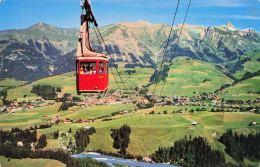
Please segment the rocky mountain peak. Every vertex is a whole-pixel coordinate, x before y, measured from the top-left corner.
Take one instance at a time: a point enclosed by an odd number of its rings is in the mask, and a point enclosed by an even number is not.
[[[247,28],[242,30],[243,32],[252,33],[260,33],[258,32],[252,28]]]
[[[50,25],[40,22],[28,28],[29,29],[39,29],[43,31],[47,31],[49,29],[53,29],[56,27],[51,25]]]
[[[220,25],[222,26],[216,27],[218,28],[225,31],[237,31],[238,29],[233,25],[229,22],[228,22],[224,25]]]
[[[228,21],[225,25],[225,26],[230,27],[235,27],[229,22]]]
[[[140,27],[144,27],[151,26],[154,24],[144,21],[137,21],[136,23],[124,21],[125,22],[118,23],[121,25],[134,28],[135,26],[135,28]]]
[[[227,27],[227,30],[235,31],[238,30],[236,27],[229,22],[228,23],[227,22],[225,26]]]

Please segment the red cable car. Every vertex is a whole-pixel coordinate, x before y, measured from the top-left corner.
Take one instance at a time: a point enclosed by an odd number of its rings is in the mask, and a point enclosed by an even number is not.
[[[83,11],[87,13],[81,15],[81,23],[78,47],[76,55],[76,82],[77,92],[80,96],[81,93],[94,93],[103,92],[108,89],[109,78],[108,67],[109,65],[107,56],[101,53],[99,53],[92,49],[90,45],[89,34],[89,22],[93,23],[97,27],[98,25],[92,12],[90,3],[86,0],[83,0],[81,6]]]

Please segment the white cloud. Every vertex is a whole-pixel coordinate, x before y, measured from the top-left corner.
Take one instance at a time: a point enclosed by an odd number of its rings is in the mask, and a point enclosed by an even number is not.
[[[254,20],[260,20],[260,17],[256,16],[242,15],[212,15],[207,17],[211,17],[220,18],[225,18],[230,19],[228,18],[235,19],[239,19]]]
[[[207,0],[195,0],[193,3],[199,6],[209,6],[224,7],[242,7],[247,5],[249,0],[248,1],[242,0],[209,0],[211,1]]]
[[[160,0],[162,1],[155,0],[92,0],[92,4],[95,1],[95,2],[99,2],[113,4],[127,5],[128,7],[130,4],[131,8],[132,6],[136,7],[153,8],[160,8],[171,7],[175,7],[177,4],[177,0]]]

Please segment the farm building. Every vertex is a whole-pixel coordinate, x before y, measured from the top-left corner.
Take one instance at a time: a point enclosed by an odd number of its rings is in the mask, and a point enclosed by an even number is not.
[[[192,126],[187,126],[188,129],[194,129],[194,127]]]

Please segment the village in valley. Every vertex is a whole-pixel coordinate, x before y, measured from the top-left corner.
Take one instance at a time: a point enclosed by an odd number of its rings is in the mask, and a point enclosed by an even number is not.
[[[89,94],[82,97],[72,96],[71,94],[60,92],[56,92],[55,99],[53,100],[46,100],[42,98],[29,100],[17,101],[17,99],[10,100],[9,105],[0,105],[0,112],[7,113],[1,117],[10,114],[14,115],[18,111],[30,112],[31,109],[37,109],[39,110],[62,102],[61,106],[55,115],[50,116],[45,114],[41,117],[46,118],[46,121],[52,124],[59,122],[64,123],[83,123],[81,122],[89,123],[96,120],[112,120],[113,116],[119,115],[123,115],[137,112],[142,109],[153,108],[157,106],[180,106],[180,109],[171,111],[173,113],[178,113],[182,114],[183,112],[188,110],[190,113],[196,111],[225,112],[244,112],[259,113],[259,107],[257,107],[260,103],[260,98],[241,100],[225,100],[218,96],[229,95],[226,89],[212,93],[199,92],[195,91],[193,92],[194,96],[190,97],[186,96],[160,97],[148,92],[147,88],[143,87],[137,87],[127,90],[113,90],[107,91],[102,94]],[[59,114],[67,110],[84,112],[94,106],[101,106],[112,105],[125,104],[126,106],[130,104],[136,106],[134,109],[128,110],[126,109],[122,110],[119,108],[111,114],[103,115],[89,119],[77,119],[70,117],[62,120]],[[187,108],[192,106],[197,108],[187,110]],[[158,114],[165,114],[163,111]],[[65,105],[66,107],[61,107]]]

